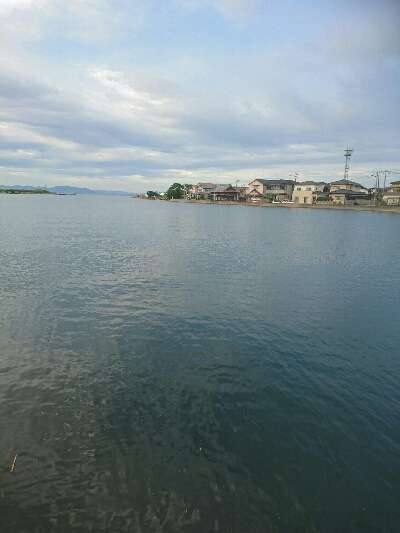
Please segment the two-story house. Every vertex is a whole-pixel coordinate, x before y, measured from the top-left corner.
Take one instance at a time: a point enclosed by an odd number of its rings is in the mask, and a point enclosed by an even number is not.
[[[210,199],[210,194],[213,189],[219,185],[215,183],[201,182],[200,182],[195,185],[193,185],[191,189],[189,191],[189,195],[190,197],[198,199],[203,197],[205,199]]]
[[[294,203],[306,203],[310,204],[316,202],[317,197],[322,196],[329,192],[329,187],[327,183],[323,182],[306,181],[304,182],[296,182],[293,192],[293,199]]]
[[[358,202],[360,200],[365,200],[370,198],[369,191],[362,185],[352,181],[344,179],[334,182],[330,183],[330,190],[329,195],[332,199],[332,204],[340,204],[344,205],[348,203]]]
[[[288,180],[278,179],[274,180],[256,179],[249,184],[249,191],[247,196],[249,201],[265,199],[268,201],[275,201],[292,200],[293,187],[295,186],[296,182],[292,180]]]

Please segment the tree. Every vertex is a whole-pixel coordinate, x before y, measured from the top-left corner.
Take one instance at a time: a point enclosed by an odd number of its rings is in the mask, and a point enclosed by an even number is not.
[[[179,199],[183,198],[184,194],[184,185],[183,185],[179,183],[174,183],[165,193],[168,199]]]
[[[160,194],[154,191],[147,191],[147,197],[156,197],[160,196]]]

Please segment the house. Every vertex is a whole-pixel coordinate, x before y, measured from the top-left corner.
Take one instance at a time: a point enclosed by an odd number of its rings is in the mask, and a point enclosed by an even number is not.
[[[238,201],[239,193],[237,189],[230,184],[228,185],[219,185],[214,188],[210,193],[211,199],[215,201],[225,200],[226,201]]]
[[[296,184],[296,182],[292,180],[287,180],[279,179],[275,180],[257,179],[249,183],[249,191],[247,196],[249,201],[260,201],[264,198],[268,201],[273,201],[292,200],[292,196],[293,188]]]
[[[391,182],[391,192],[396,193],[400,193],[400,181],[395,181],[397,182]]]
[[[367,194],[368,194],[368,189],[367,189],[362,185],[347,179],[341,179],[341,180],[334,182],[333,181],[330,185],[330,191],[331,193],[336,191],[343,190],[357,192],[363,192]]]
[[[332,198],[332,203],[338,205],[343,205],[355,202],[370,200],[370,196],[368,192],[361,191],[357,192],[352,190],[344,189],[339,189],[330,192],[328,196]]]
[[[317,198],[320,196],[325,196],[329,189],[328,183],[322,182],[307,181],[305,182],[296,182],[294,188],[292,195],[294,203],[304,203],[308,204],[315,203]]]
[[[247,186],[237,186],[233,188],[238,192],[238,196],[237,200],[240,202],[246,202],[247,198],[248,188]]]
[[[385,192],[382,197],[382,203],[388,205],[400,205],[400,181],[399,183],[399,187],[398,191],[394,192]]]
[[[198,198],[204,197],[204,199],[210,199],[210,193],[214,188],[218,186],[218,184],[205,182],[200,182],[195,185],[193,185],[191,189],[187,192],[189,192],[189,196],[195,198],[200,199]]]

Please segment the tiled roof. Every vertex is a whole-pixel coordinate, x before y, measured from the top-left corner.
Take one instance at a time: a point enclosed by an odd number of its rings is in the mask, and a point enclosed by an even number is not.
[[[310,181],[306,181],[304,182],[296,182],[296,185],[300,186],[307,185],[320,185],[327,186],[328,184],[329,183],[321,182]]]
[[[365,188],[363,185],[357,183],[350,180],[342,179],[331,183],[330,185],[351,185],[360,187]]]
[[[227,185],[219,185],[214,188],[211,192],[212,193],[220,192],[224,192],[232,186],[233,185],[229,184]],[[230,192],[237,192],[234,190],[232,191],[227,191]]]
[[[199,182],[197,185],[199,187],[208,187],[206,188],[214,187],[217,185],[214,183]]]
[[[271,185],[275,184],[279,185],[284,184],[293,184],[298,183],[292,180],[276,179],[266,180],[268,179],[256,179],[252,181],[257,181],[263,184],[267,185]]]
[[[362,196],[367,195],[367,193],[363,191],[356,191],[345,189],[340,189],[336,190],[330,191],[329,195],[336,194],[346,194],[351,195]]]

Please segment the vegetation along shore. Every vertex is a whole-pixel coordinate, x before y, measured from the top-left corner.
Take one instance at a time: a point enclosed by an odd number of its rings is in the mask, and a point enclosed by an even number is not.
[[[30,190],[24,189],[0,189],[0,193],[5,194],[53,194],[57,194],[55,193],[47,190],[41,189],[34,189]]]

